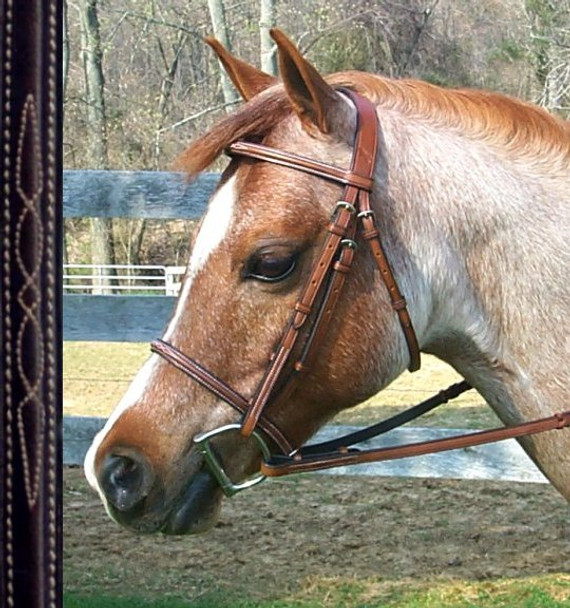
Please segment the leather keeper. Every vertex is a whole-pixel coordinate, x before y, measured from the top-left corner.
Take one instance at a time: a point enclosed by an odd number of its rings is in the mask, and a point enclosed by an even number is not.
[[[304,304],[300,301],[297,301],[297,302],[294,307],[295,310],[305,315],[309,315],[311,311],[311,307]]]
[[[295,331],[299,331],[306,321],[308,317],[308,315],[304,313],[298,311],[293,320],[292,325]]]
[[[406,299],[403,297],[400,299],[396,300],[391,303],[392,307],[395,311],[398,311],[406,309],[407,305]]]
[[[560,430],[561,429],[567,427],[565,426],[570,426],[570,412],[566,412],[562,413],[556,413],[554,414],[557,420],[557,424],[556,429]]]
[[[338,272],[340,272],[346,274],[350,273],[352,267],[343,263],[339,261],[336,261],[333,266],[334,270]]]
[[[374,229],[366,231],[361,231],[361,235],[364,240],[371,240],[379,237],[379,233],[377,229],[374,228]]]
[[[346,228],[344,228],[335,223],[331,223],[327,226],[327,230],[331,233],[337,236],[341,237],[345,237],[346,235]]]

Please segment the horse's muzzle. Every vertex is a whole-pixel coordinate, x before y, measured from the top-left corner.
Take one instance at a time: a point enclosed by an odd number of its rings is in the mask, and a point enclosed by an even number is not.
[[[142,505],[154,484],[155,476],[151,465],[143,454],[134,448],[121,448],[121,450],[107,454],[101,466],[98,480],[108,502],[111,507],[128,518],[141,509]]]
[[[121,525],[138,533],[194,534],[208,530],[216,523],[219,513],[222,495],[220,486],[209,470],[195,463],[188,468],[192,470],[185,484],[182,480],[185,476],[181,473],[179,489],[168,490],[150,462],[141,451],[135,448],[121,446],[109,452],[102,461],[97,476],[99,487],[104,496],[109,515]]]

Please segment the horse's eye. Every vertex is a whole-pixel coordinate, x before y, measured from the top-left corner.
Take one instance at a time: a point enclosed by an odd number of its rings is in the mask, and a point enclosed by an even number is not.
[[[297,259],[297,255],[287,255],[277,254],[273,252],[259,252],[250,258],[244,272],[244,277],[254,279],[265,282],[278,282],[284,280],[295,270]]]

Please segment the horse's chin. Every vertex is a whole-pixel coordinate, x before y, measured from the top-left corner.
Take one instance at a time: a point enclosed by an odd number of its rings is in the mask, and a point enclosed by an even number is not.
[[[216,524],[220,512],[223,493],[217,482],[207,470],[201,470],[193,478],[189,485],[176,501],[160,531],[165,534],[172,535],[196,534],[208,531]]]

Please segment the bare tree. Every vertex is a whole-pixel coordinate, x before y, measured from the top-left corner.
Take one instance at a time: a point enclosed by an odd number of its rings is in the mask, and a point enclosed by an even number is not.
[[[66,93],[66,89],[69,67],[69,39],[68,16],[67,0],[63,0],[62,5],[63,12],[62,17],[62,98],[65,102]]]
[[[107,130],[104,94],[104,77],[103,73],[100,28],[97,10],[97,0],[79,0],[79,5],[81,17],[81,41],[83,69],[85,80],[85,102],[87,107],[88,127],[88,143],[90,166],[95,169],[109,169],[107,138]],[[109,265],[114,263],[113,225],[111,218],[92,218],[90,222],[91,232],[91,259],[93,264]],[[109,281],[102,280],[102,285],[109,285]]]
[[[268,74],[277,76],[277,65],[276,48],[270,35],[270,29],[276,25],[276,21],[275,0],[260,0],[260,20],[259,24],[260,30],[260,49],[261,69]]]
[[[540,88],[537,101],[549,110],[559,112],[567,115],[570,110],[570,0],[561,0],[554,2],[547,0],[526,0],[525,7],[530,30],[529,44],[528,48],[534,67],[536,79]]]
[[[412,30],[409,42],[402,58],[401,62],[397,67],[397,75],[401,76],[406,74],[414,56],[417,51],[421,38],[428,29],[430,19],[440,0],[434,0],[430,6],[426,5],[423,9],[411,14],[410,18],[413,22]]]
[[[155,133],[155,143],[153,152],[154,166],[155,170],[159,168],[160,145],[161,135],[163,132],[166,119],[168,115],[168,105],[170,101],[173,87],[180,60],[181,54],[187,39],[187,34],[180,30],[177,35],[177,39],[174,47],[172,59],[168,59],[161,38],[157,36],[157,44],[164,68],[164,73],[160,87],[160,93],[157,106],[157,121]]]
[[[322,72],[358,70],[400,77],[416,77],[447,86],[476,86],[494,89],[536,101],[567,116],[570,103],[570,0],[488,0],[478,3],[426,0],[291,0],[192,1],[184,0],[65,0],[68,9],[69,69],[66,85],[64,139],[66,168],[166,169],[192,138],[208,129],[219,117],[220,112],[237,102],[233,88],[227,84],[223,96],[218,67],[202,38],[212,33],[246,62],[260,64],[267,73],[274,70],[268,63],[274,56],[267,34],[274,22],[296,40]],[[148,263],[176,258],[180,241],[155,230],[145,230],[141,220],[113,220],[113,255],[118,262],[137,261]],[[89,97],[85,92],[89,45],[79,40],[87,5],[98,11],[100,19],[99,56],[100,88],[105,75],[105,92],[93,100],[98,86],[90,86]],[[88,219],[67,219],[66,223],[70,260],[88,262],[82,243],[87,239]],[[89,143],[98,129],[103,150],[100,161]],[[107,229],[102,239],[109,244],[111,231]]]
[[[231,51],[231,47],[228,29],[226,22],[223,0],[208,0],[208,4],[213,30],[214,37],[220,41],[226,49]],[[221,65],[220,66],[220,74],[223,96],[227,109],[239,98],[234,88]]]
[[[63,102],[63,108],[65,108],[66,95],[69,66],[69,36],[67,0],[63,0],[62,5],[63,10],[62,21],[62,93],[61,98]],[[63,244],[62,253],[63,263],[68,263],[68,257],[67,236],[65,231],[62,231]]]
[[[162,135],[164,131],[164,125],[168,115],[169,105],[177,71],[179,66],[181,55],[188,36],[187,32],[181,29],[177,33],[177,37],[174,46],[172,58],[168,58],[164,43],[160,37],[156,36],[157,45],[164,70],[156,111],[155,139],[152,154],[154,171],[160,168],[161,145]],[[147,225],[146,219],[130,219],[123,222],[126,229],[123,233],[125,244],[125,261],[129,264],[140,264],[140,254]]]

